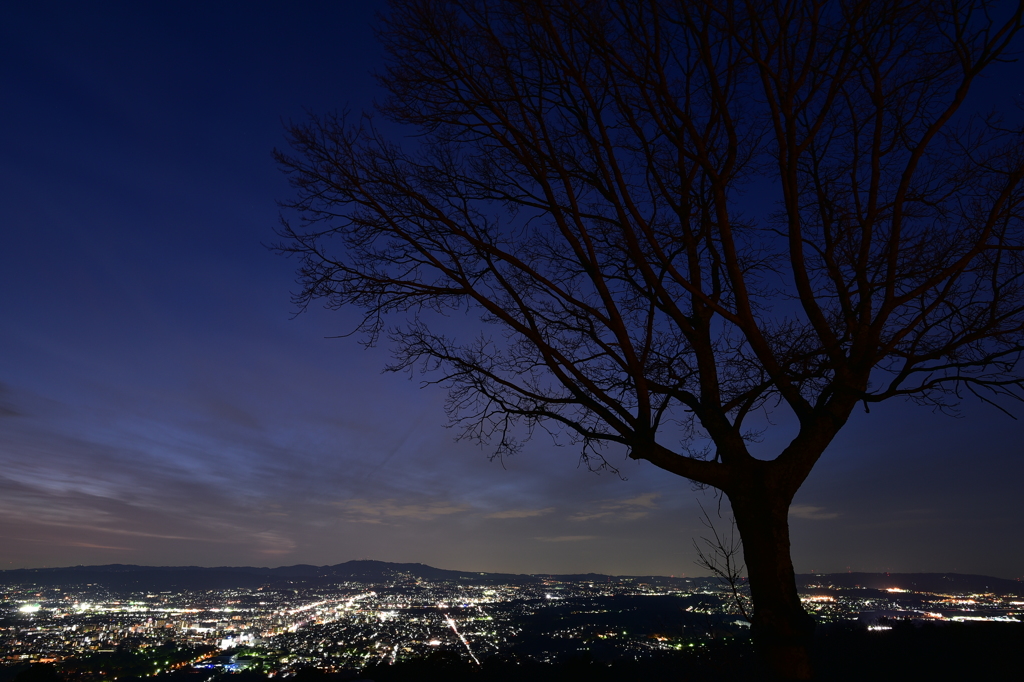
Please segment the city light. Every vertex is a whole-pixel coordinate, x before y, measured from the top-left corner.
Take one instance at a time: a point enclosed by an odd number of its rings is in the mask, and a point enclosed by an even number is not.
[[[121,591],[96,586],[48,587],[32,584],[0,587],[0,616],[6,611],[6,625],[0,625],[0,666],[40,662],[100,661],[89,665],[109,666],[114,660],[128,661],[150,676],[191,667],[216,673],[249,670],[288,677],[304,667],[356,671],[372,665],[394,665],[440,652],[479,667],[490,657],[510,654],[542,664],[569,660],[584,653],[643,660],[673,652],[696,651],[712,640],[750,642],[751,624],[741,616],[729,587],[712,578],[612,578],[602,581],[523,576],[504,585],[487,576],[431,580],[391,568],[373,580],[341,580],[331,583],[287,581],[255,587],[217,590]],[[1020,594],[946,590],[941,593],[898,587],[867,588],[833,583],[818,575],[800,599],[818,624],[849,624],[881,636],[899,623],[909,626],[925,623],[1021,623],[1023,601]]]

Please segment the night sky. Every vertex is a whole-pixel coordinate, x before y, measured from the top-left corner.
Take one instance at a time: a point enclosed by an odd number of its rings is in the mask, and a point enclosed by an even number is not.
[[[420,378],[380,373],[390,356],[386,347],[363,350],[355,338],[330,338],[351,330],[357,311],[311,311],[293,318],[294,263],[267,251],[288,186],[270,156],[284,141],[284,124],[312,112],[367,109],[380,94],[371,74],[382,62],[372,31],[374,3],[340,1],[327,3],[10,3],[0,16],[0,568],[116,563],[163,565],[249,565],[332,564],[362,557],[484,571],[699,575],[690,539],[702,533],[697,502],[716,508],[713,494],[692,492],[690,482],[613,453],[627,480],[578,468],[576,452],[539,437],[503,466],[444,427],[443,389],[418,387]],[[795,568],[804,571],[954,571],[1012,578],[1024,576],[1024,426],[988,406],[966,401],[958,419],[896,401],[856,415],[799,492],[791,515]],[[1020,96],[1024,67],[1012,63],[987,80],[982,95],[997,104]],[[792,430],[783,416],[758,452],[776,453]]]

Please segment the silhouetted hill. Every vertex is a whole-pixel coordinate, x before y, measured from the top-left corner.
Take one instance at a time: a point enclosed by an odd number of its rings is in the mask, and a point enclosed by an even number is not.
[[[119,590],[154,591],[181,590],[212,590],[301,584],[310,586],[348,581],[370,583],[423,580],[464,582],[478,584],[535,583],[540,580],[534,576],[496,573],[480,573],[440,569],[417,563],[393,563],[378,561],[358,560],[332,566],[295,565],[275,568],[257,567],[160,567],[114,564],[110,565],[8,570],[0,572],[0,584],[34,584],[42,586],[90,585]]]
[[[313,586],[343,582],[376,583],[402,581],[448,581],[476,585],[515,584],[523,585],[543,582],[642,583],[696,588],[718,584],[714,578],[681,578],[662,576],[614,576],[603,574],[524,574],[486,573],[441,569],[419,563],[396,563],[367,560],[355,560],[332,566],[295,565],[274,568],[252,567],[143,566],[118,564],[53,568],[0,570],[0,585],[29,584],[44,586],[92,585],[114,590],[144,591],[155,592],[173,590],[220,590],[234,588]],[[889,574],[880,573],[838,573],[821,575],[803,574],[796,577],[800,589],[819,587],[883,589],[895,588],[927,592],[1024,594],[1024,584],[1017,581],[984,576],[944,573]]]
[[[7,570],[0,573],[0,585],[33,584],[43,586],[83,586],[90,585],[115,590],[142,591],[195,590],[218,590],[234,588],[256,588],[269,582],[272,578],[267,569],[216,567],[153,567],[115,564],[103,566],[84,566],[56,568]]]
[[[951,573],[872,573],[853,572],[818,575],[804,574],[796,576],[799,589],[806,589],[810,586],[853,588],[860,587],[870,589],[884,590],[894,588],[922,592],[949,593],[982,593],[991,592],[999,594],[1024,594],[1024,584],[1017,580],[1010,580],[986,576]]]

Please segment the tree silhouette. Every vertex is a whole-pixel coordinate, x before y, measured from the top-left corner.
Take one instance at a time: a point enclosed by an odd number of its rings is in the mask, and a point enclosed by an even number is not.
[[[749,622],[751,618],[748,603],[749,599],[744,590],[742,572],[744,567],[741,558],[741,545],[736,536],[736,526],[735,519],[729,518],[730,526],[728,533],[719,532],[707,510],[698,501],[702,514],[701,521],[712,537],[702,536],[699,543],[695,538],[692,542],[697,555],[695,563],[715,576],[723,586],[728,588],[730,597],[727,603],[730,608]]]
[[[1018,364],[1024,341],[1022,194],[1024,151],[1020,123],[964,106],[979,74],[1004,57],[1022,22],[1022,4],[977,1],[811,0],[402,0],[380,22],[388,63],[379,80],[390,95],[378,108],[390,136],[371,117],[317,116],[290,128],[291,151],[276,154],[296,189],[277,249],[301,257],[297,303],[362,307],[366,343],[388,334],[397,352],[393,371],[423,366],[449,387],[448,412],[466,436],[493,444],[497,457],[514,451],[538,427],[569,435],[591,467],[613,467],[601,446],[619,443],[630,456],[723,492],[732,504],[749,574],[755,638],[782,677],[810,676],[806,645],[813,628],[798,599],[789,548],[788,509],[794,494],[854,409],[899,396],[948,410],[967,392],[993,402],[1022,396]],[[751,455],[752,423],[771,410],[785,410],[799,425],[795,436],[771,461]],[[435,315],[458,310],[479,312],[482,334],[468,341],[439,331]]]

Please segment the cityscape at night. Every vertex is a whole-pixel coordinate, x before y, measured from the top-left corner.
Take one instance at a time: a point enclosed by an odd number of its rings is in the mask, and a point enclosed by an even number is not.
[[[299,566],[276,569],[232,568],[212,569],[105,566],[33,571],[10,571],[0,574],[0,645],[4,654],[1,673],[51,663],[69,680],[115,679],[128,676],[199,680],[245,671],[286,678],[310,667],[348,680],[380,667],[445,655],[474,668],[494,659],[557,665],[582,658],[601,665],[625,659],[636,661],[691,655],[710,645],[728,642],[739,651],[749,646],[749,625],[727,584],[713,578],[590,575],[540,576],[458,572],[414,564],[355,561],[328,567]],[[802,600],[822,628],[862,628],[875,637],[899,628],[988,623],[1012,628],[1024,622],[1024,590],[1017,581],[951,574],[838,574],[800,576]]]
[[[32,0],[0,10],[0,541],[0,682],[312,679],[441,682],[1016,679],[1024,646],[1024,67],[1024,0],[296,0],[292,2]]]

